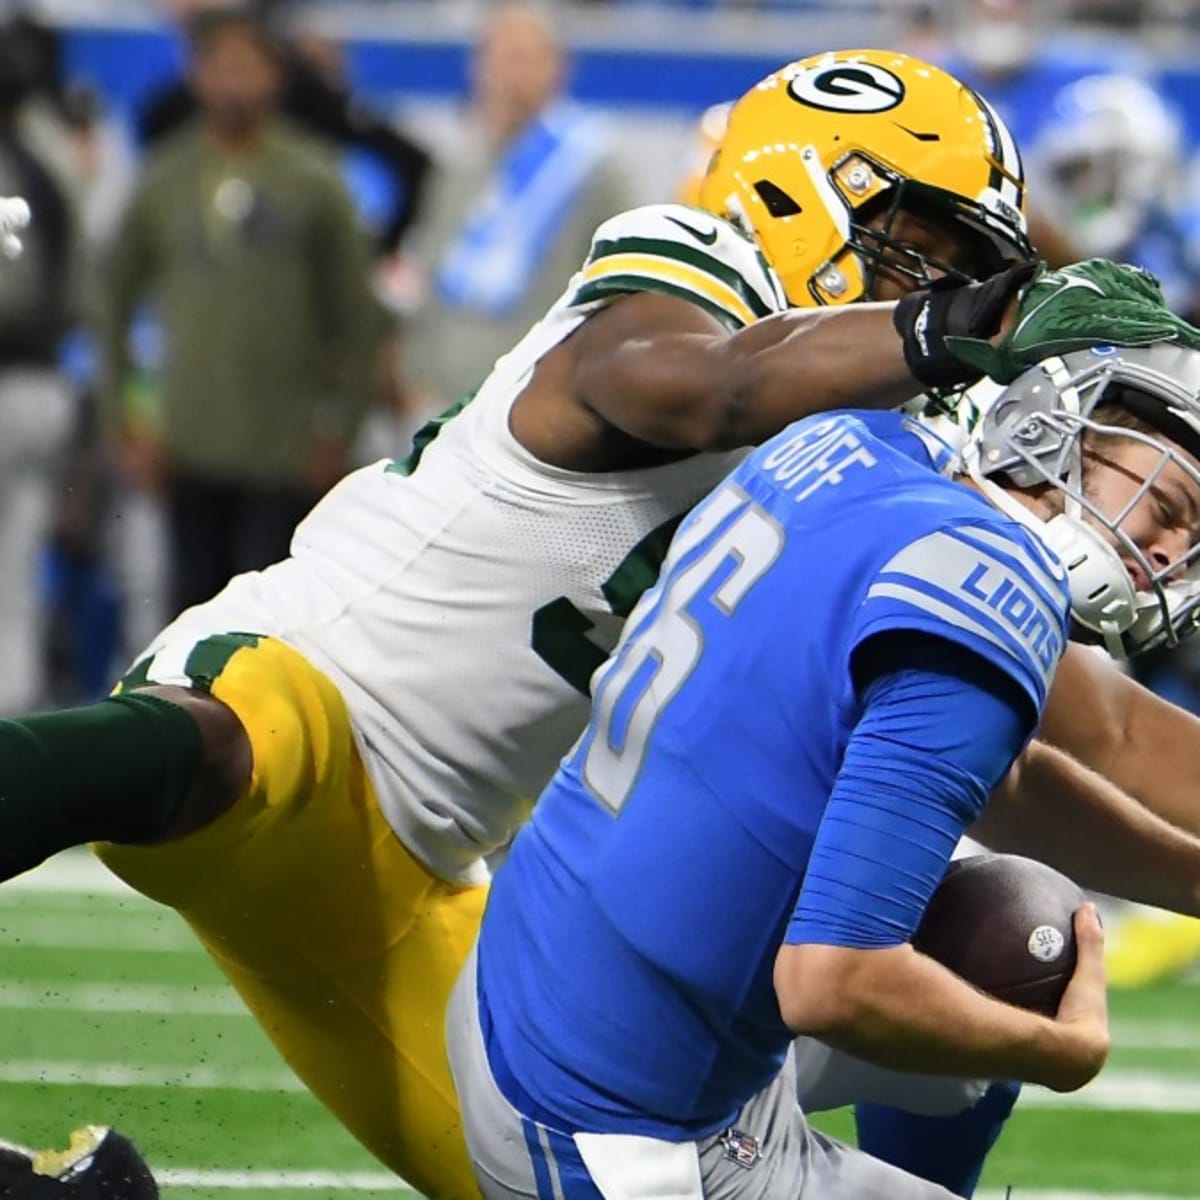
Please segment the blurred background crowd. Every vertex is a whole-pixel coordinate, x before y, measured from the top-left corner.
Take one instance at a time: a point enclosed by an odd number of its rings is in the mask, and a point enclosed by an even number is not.
[[[295,521],[348,468],[383,455],[403,455],[421,422],[465,395],[558,295],[603,218],[635,203],[685,197],[721,127],[722,105],[782,61],[833,46],[890,45],[941,63],[976,87],[1002,111],[1027,156],[1035,245],[1053,263],[1099,254],[1149,266],[1180,313],[1200,315],[1200,4],[1190,0],[596,0],[531,7],[446,0],[279,1],[236,7],[218,0],[31,0],[0,5],[0,194],[27,196],[34,214],[21,258],[0,264],[0,714],[94,697],[173,612],[216,591],[230,575],[283,557]],[[1140,668],[1155,688],[1200,709],[1200,654],[1190,650]]]

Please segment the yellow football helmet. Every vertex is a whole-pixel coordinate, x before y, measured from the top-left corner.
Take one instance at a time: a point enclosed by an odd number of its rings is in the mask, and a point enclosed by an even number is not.
[[[699,192],[700,206],[739,225],[755,238],[795,306],[843,304],[865,298],[881,265],[925,281],[930,268],[947,269],[893,243],[888,234],[897,210],[955,223],[967,233],[975,255],[970,274],[981,278],[1032,255],[1025,228],[1023,170],[1016,144],[996,113],[979,95],[942,70],[899,52],[879,50],[834,51],[790,63],[755,86],[730,110],[727,129],[712,158]],[[881,213],[886,214],[881,229],[866,224]],[[918,271],[901,265],[917,261]]]

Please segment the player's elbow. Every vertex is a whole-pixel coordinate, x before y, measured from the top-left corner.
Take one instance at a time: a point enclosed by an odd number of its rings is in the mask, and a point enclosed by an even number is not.
[[[675,405],[664,405],[655,412],[643,416],[645,423],[628,430],[646,442],[671,450],[683,450],[694,453],[726,453],[754,444],[773,430],[755,429],[747,414],[750,410],[738,389],[715,382],[707,391],[681,398]]]
[[[833,1038],[855,1030],[871,1007],[872,989],[877,986],[869,956],[878,952],[815,944],[784,945],[777,956],[774,971],[774,983],[781,1014],[788,1029],[794,1034]]]
[[[741,352],[735,337],[714,350],[707,374],[709,382],[704,406],[697,413],[697,437],[703,439],[702,449],[720,452],[757,444],[779,432],[789,422],[828,408],[825,394],[816,399],[802,381],[791,380],[781,391],[779,376],[766,355]],[[811,410],[804,398],[807,394],[811,400]]]
[[[711,403],[692,413],[685,439],[689,448],[697,452],[714,453],[725,453],[751,444],[759,438],[750,431],[747,422],[742,418],[743,406],[737,395],[723,395],[716,395]]]
[[[657,405],[643,405],[640,411],[654,427],[649,440],[665,446],[703,453],[723,453],[756,443],[766,434],[777,431],[760,426],[757,386],[745,363],[731,359],[722,352],[723,347],[696,347],[695,361],[688,377],[678,376],[671,387],[659,389]]]
[[[756,444],[777,432],[783,423],[764,402],[760,387],[743,364],[732,367],[717,362],[709,373],[706,387],[676,412],[677,424],[675,433],[678,443],[696,452],[723,453]]]
[[[749,445],[752,440],[744,431],[744,423],[740,418],[740,402],[736,393],[715,382],[705,391],[679,396],[675,403],[663,402],[654,410],[644,409],[625,425],[625,430],[641,440],[668,450],[681,450],[693,453],[724,453]]]

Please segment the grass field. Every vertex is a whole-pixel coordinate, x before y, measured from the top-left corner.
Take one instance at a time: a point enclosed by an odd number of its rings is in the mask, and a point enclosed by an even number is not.
[[[83,856],[68,856],[0,890],[0,1136],[28,1143],[61,1143],[74,1123],[114,1124],[135,1138],[157,1171],[169,1200],[285,1200],[290,1195],[398,1198],[408,1190],[388,1175],[301,1089],[174,914],[117,888]],[[1079,1200],[1092,1195],[1132,1198],[1200,1197],[1200,989],[1200,980],[1113,996],[1115,1051],[1105,1074],[1090,1089],[1068,1100],[1028,1089],[985,1175],[985,1195],[996,1198],[1012,1183],[1014,1200]],[[823,1119],[823,1127],[848,1136],[850,1126],[842,1113]]]

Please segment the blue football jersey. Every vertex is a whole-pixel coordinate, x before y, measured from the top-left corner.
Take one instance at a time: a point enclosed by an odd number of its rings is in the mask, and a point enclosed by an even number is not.
[[[635,608],[613,657],[595,674],[591,723],[554,778],[493,884],[479,947],[481,1005],[496,1077],[529,1114],[561,1128],[671,1136],[712,1133],[778,1070],[790,1040],[775,997],[771,971],[799,893],[805,866],[861,706],[851,676],[851,656],[865,639],[890,630],[926,631],[958,643],[998,667],[1040,712],[1066,637],[1067,597],[1064,570],[1035,538],[973,491],[935,473],[927,446],[908,419],[896,413],[839,413],[799,422],[755,451],[679,528],[657,584]]]

